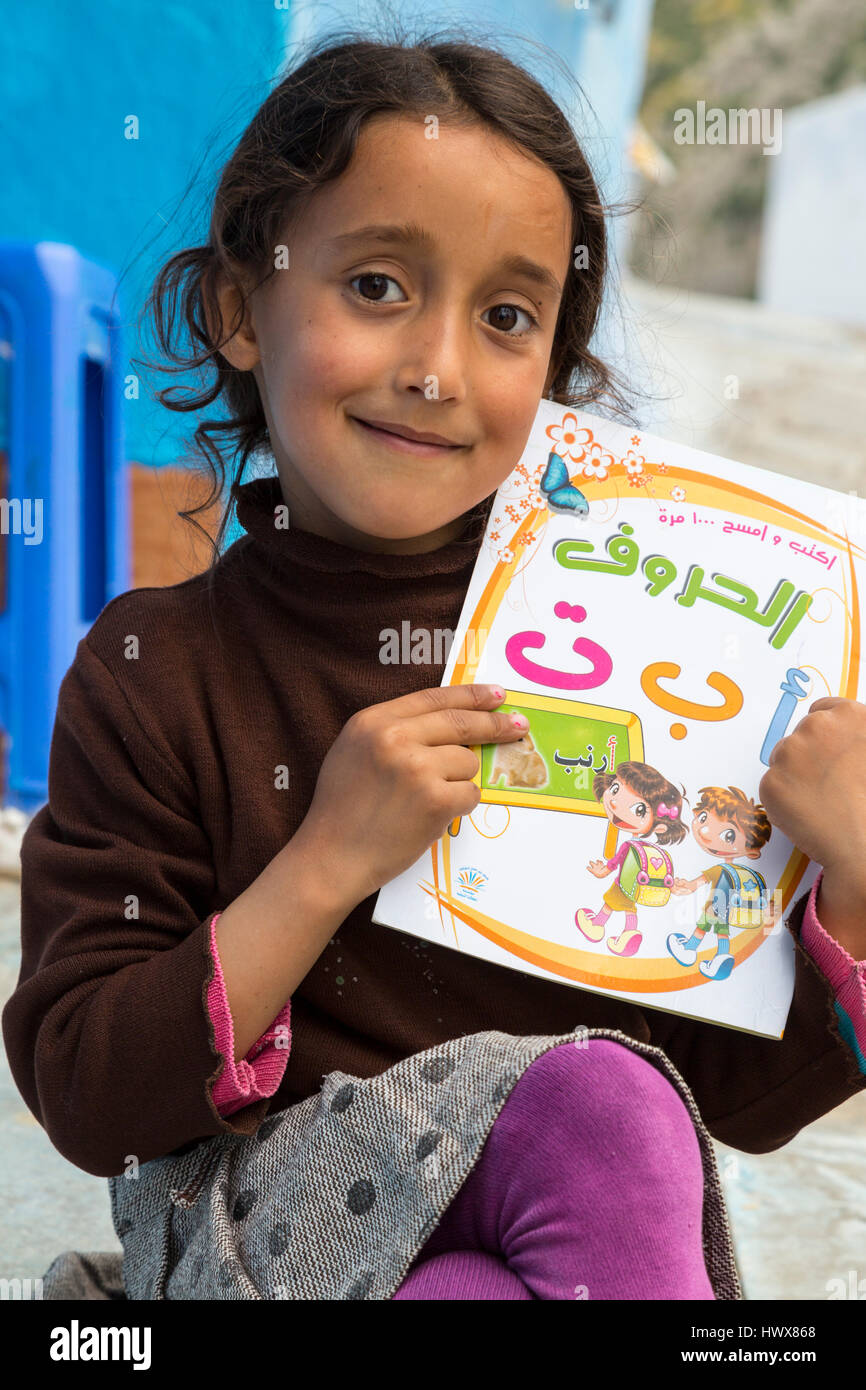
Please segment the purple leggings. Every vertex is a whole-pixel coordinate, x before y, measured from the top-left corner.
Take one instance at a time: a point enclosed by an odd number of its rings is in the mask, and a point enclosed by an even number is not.
[[[677,1090],[654,1065],[621,1043],[593,1037],[582,1048],[569,1043],[550,1048],[524,1071],[499,1113],[474,1166],[393,1297],[402,1300],[528,1300],[532,1299],[653,1300],[714,1300],[702,1252],[703,1170],[698,1139],[691,1117]]]

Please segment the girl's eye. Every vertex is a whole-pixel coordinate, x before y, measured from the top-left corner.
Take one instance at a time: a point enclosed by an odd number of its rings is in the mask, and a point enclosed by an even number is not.
[[[699,823],[703,824],[706,823],[707,817],[706,812],[702,812],[699,817]]]
[[[396,287],[397,281],[381,272],[365,272],[352,278],[349,283],[356,295],[367,302],[400,302],[393,299],[385,300],[385,285],[389,282]],[[501,304],[484,313],[494,313],[503,310],[510,315],[522,315],[530,324],[520,332],[506,332],[504,336],[522,337],[527,335],[538,327],[538,319],[526,310],[515,305]],[[372,294],[354,289],[355,283],[372,282]],[[490,325],[505,330],[514,324],[495,323]],[[375,292],[377,282],[380,289],[379,293]]]
[[[723,833],[723,841],[730,845],[734,843],[735,839],[735,834],[731,829]]]
[[[397,286],[397,282],[391,277],[379,272],[366,272],[354,277],[350,282],[350,286],[354,287],[355,283],[363,281],[374,282],[379,282],[383,285],[387,282]],[[370,296],[363,294],[359,291],[355,291],[359,298],[372,302],[383,302],[383,295],[374,293]],[[386,302],[400,302],[391,300]]]
[[[647,813],[647,808],[645,804],[641,802],[635,803],[632,809],[633,813],[639,818],[643,818]]]
[[[610,787],[610,791],[611,795],[617,794],[621,788],[618,783],[614,782]]]
[[[509,314],[522,314],[529,322],[529,327],[515,333],[508,332],[504,335],[518,338],[526,336],[538,327],[538,319],[526,310],[516,305],[504,303],[495,306],[490,310],[486,310],[485,313],[497,313],[503,309]],[[494,323],[490,326],[505,329],[513,325],[500,323]]]

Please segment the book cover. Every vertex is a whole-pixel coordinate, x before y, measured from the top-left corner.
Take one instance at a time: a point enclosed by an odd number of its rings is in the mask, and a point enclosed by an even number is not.
[[[862,503],[849,496],[673,443],[584,412],[542,401],[522,459],[497,492],[441,683],[499,683],[507,692],[500,709],[525,714],[529,729],[517,743],[478,746],[480,802],[471,815],[456,819],[416,864],[380,889],[373,921],[525,973],[769,1037],[782,1037],[793,990],[794,946],[783,920],[819,870],[771,825],[759,801],[759,784],[776,741],[793,730],[813,700],[829,695],[860,698],[860,590],[864,564]],[[844,835],[844,806],[832,810]]]

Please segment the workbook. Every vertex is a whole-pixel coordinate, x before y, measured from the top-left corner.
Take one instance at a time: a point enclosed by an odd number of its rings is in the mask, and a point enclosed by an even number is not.
[[[526,732],[515,742],[477,746],[479,802],[473,813],[456,818],[417,863],[381,888],[372,918],[380,924],[533,976],[768,1037],[782,1038],[793,991],[795,949],[784,919],[820,871],[767,819],[758,790],[774,746],[825,695],[861,698],[860,587],[864,577],[866,515],[859,499],[691,448],[591,414],[542,401],[522,458],[496,495],[445,667],[442,684],[496,683],[506,691],[500,709],[524,716]]]

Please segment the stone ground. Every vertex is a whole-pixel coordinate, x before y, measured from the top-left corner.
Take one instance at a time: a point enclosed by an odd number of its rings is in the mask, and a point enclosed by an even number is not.
[[[770,312],[753,304],[627,282],[625,292],[631,342],[653,373],[654,388],[665,396],[644,419],[644,427],[698,447],[846,491],[866,492],[863,443],[866,432],[866,331]],[[790,1144],[772,1154],[748,1155],[716,1145],[747,1299],[793,1300],[824,1299],[833,1291],[866,1286],[866,1093],[861,1093],[801,1132]],[[107,1183],[75,1168],[55,1151],[17,1092],[4,1058],[0,1055],[0,1277],[39,1277],[62,1250],[119,1250],[111,1222]],[[14,988],[19,968],[19,884],[14,878],[0,879],[0,1005]],[[726,396],[736,375],[737,397]]]

